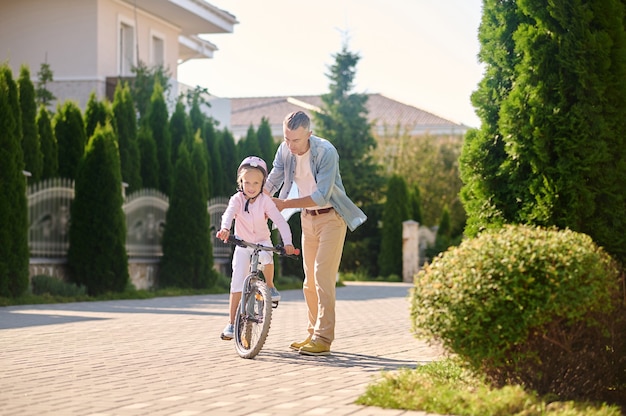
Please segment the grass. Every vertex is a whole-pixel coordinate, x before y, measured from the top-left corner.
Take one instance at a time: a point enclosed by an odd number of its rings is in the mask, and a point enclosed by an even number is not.
[[[479,379],[463,369],[454,359],[446,359],[420,366],[413,370],[405,369],[392,373],[384,373],[382,380],[369,386],[364,394],[357,400],[357,404],[395,409],[416,410],[439,414],[463,416],[584,416],[622,416],[620,406],[569,401],[561,402],[539,397],[524,391],[520,386],[509,386],[499,389],[493,389]]]
[[[27,305],[82,302],[139,299],[148,299],[162,297],[189,296],[212,294],[224,294],[229,293],[230,283],[230,278],[219,274],[216,284],[210,289],[161,288],[150,290],[137,290],[130,283],[124,292],[103,294],[98,296],[90,296],[68,283],[62,282],[55,278],[44,279],[44,283],[37,286],[36,290],[31,289],[17,298],[10,298],[0,297],[0,307],[20,305]],[[275,283],[279,290],[302,289],[302,281],[299,277],[281,276],[275,279]]]

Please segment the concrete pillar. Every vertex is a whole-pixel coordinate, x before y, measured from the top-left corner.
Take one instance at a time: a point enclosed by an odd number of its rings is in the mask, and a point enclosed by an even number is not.
[[[402,252],[403,262],[403,282],[412,283],[415,275],[419,270],[419,238],[418,233],[419,227],[419,223],[413,220],[403,221],[403,236],[402,234],[403,242]]]

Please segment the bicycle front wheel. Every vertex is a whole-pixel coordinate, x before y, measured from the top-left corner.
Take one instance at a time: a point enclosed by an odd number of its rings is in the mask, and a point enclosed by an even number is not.
[[[261,280],[257,280],[250,283],[248,287],[244,288],[242,295],[242,304],[245,308],[239,308],[235,321],[235,344],[237,352],[242,358],[254,358],[261,350],[267,337],[271,323],[272,313],[272,304],[269,290],[265,283]]]

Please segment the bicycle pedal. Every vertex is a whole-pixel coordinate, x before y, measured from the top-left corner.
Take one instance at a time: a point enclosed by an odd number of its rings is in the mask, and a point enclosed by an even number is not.
[[[272,308],[274,308],[274,309],[278,307],[279,301],[272,301]]]

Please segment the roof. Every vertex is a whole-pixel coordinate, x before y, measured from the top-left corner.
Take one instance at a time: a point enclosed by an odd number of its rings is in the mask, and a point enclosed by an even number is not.
[[[232,33],[235,24],[239,23],[235,16],[210,4],[204,0],[122,0],[132,6],[145,11],[150,14],[158,17],[181,29],[179,37],[180,50],[179,57],[181,61],[199,58],[213,58],[213,52],[218,49],[215,45],[199,36],[203,34]]]
[[[282,121],[287,114],[301,109],[310,115],[316,111],[320,111],[323,104],[320,95],[306,95],[304,96],[249,97],[245,98],[230,98],[231,108],[231,115],[230,126],[235,137],[244,137],[250,125],[258,127],[263,117],[267,118],[275,136],[282,136]],[[469,127],[456,123],[415,107],[399,102],[380,94],[368,94],[366,106],[368,113],[368,120],[374,124],[376,130],[379,134],[388,129],[394,129],[397,125],[415,135],[428,133],[435,134],[463,134]]]

